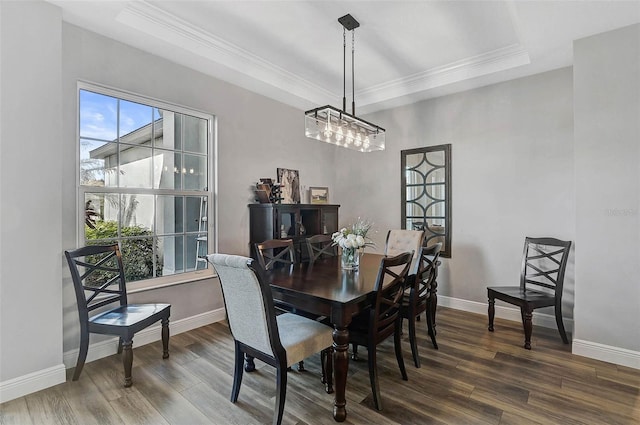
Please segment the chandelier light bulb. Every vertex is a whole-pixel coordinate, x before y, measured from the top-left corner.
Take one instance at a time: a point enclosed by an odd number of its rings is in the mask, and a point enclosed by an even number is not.
[[[338,143],[341,142],[344,137],[344,136],[343,132],[342,127],[338,127],[338,129],[336,133],[336,140]]]
[[[332,137],[333,133],[329,119],[326,124],[324,132],[324,136],[328,139],[329,139]]]
[[[346,146],[352,143],[354,139],[353,136],[353,134],[351,130],[348,130],[346,137],[345,143],[345,147]]]
[[[362,143],[362,138],[360,132],[356,133],[355,142],[354,141],[355,146],[359,147]]]

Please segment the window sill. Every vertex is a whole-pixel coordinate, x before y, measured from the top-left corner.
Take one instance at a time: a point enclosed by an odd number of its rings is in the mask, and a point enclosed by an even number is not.
[[[162,278],[152,279],[136,282],[127,283],[127,293],[132,294],[169,287],[191,283],[216,277],[216,275],[212,269],[208,269],[176,276],[170,276]]]

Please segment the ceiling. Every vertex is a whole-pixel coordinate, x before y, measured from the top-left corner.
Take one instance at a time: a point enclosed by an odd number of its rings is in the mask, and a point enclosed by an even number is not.
[[[361,24],[355,31],[355,96],[358,115],[571,65],[573,40],[640,22],[640,0],[618,1],[306,1],[299,0],[279,1],[188,1],[184,0],[100,1],[48,0],[62,9],[65,21],[157,55],[304,110],[327,104],[341,107],[343,91],[343,29],[337,18],[349,13]],[[350,33],[347,33],[347,104],[351,103],[350,50]]]

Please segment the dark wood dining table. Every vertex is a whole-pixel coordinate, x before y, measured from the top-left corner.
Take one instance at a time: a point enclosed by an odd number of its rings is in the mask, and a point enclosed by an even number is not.
[[[334,327],[333,335],[334,359],[334,377],[335,397],[333,413],[334,419],[339,422],[345,421],[347,414],[345,396],[349,358],[348,351],[349,333],[348,328],[353,316],[372,304],[375,295],[374,290],[380,265],[383,255],[366,253],[360,258],[360,267],[356,270],[345,270],[341,268],[339,256],[316,260],[314,263],[303,263],[270,271],[267,275],[272,291],[274,300],[287,304],[297,309],[314,314],[326,316]]]

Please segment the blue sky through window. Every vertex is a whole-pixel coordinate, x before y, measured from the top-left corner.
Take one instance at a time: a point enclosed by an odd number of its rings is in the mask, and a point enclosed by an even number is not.
[[[81,159],[89,159],[89,152],[109,142],[117,141],[118,134],[122,137],[137,129],[149,124],[160,117],[158,109],[145,105],[118,99],[110,96],[100,94],[85,90],[80,90],[80,127]]]

